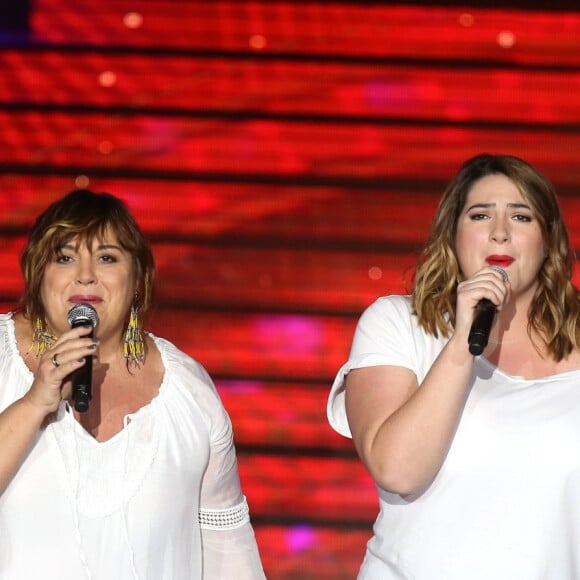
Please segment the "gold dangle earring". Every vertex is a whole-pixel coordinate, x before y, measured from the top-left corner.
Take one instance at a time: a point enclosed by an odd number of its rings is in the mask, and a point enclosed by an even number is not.
[[[145,346],[142,331],[139,324],[138,313],[138,309],[134,303],[131,307],[129,322],[126,330],[124,342],[124,356],[130,363],[139,364],[145,360]]]
[[[28,352],[36,351],[36,356],[40,356],[47,350],[52,347],[57,339],[57,337],[49,333],[46,329],[45,322],[40,318],[35,318],[34,327],[31,345]]]

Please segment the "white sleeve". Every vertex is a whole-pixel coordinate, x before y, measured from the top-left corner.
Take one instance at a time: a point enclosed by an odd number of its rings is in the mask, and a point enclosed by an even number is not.
[[[345,378],[349,371],[353,369],[373,366],[388,365],[404,367],[416,372],[417,368],[415,341],[416,328],[412,319],[408,298],[404,296],[390,296],[379,298],[364,311],[357,324],[348,361],[340,368],[331,388],[327,406],[327,417],[332,428],[346,437],[352,437],[348,423],[345,405]]]
[[[248,505],[242,492],[239,477],[231,424],[229,417],[220,402],[219,415],[214,421],[209,463],[203,478],[201,492],[199,517],[202,540],[204,580],[222,580],[235,578],[241,580],[261,580],[265,578],[252,526],[250,522]]]

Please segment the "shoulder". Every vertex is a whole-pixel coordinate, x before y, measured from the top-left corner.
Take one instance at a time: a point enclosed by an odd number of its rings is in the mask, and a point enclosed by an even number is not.
[[[14,313],[10,312],[11,313],[4,313],[0,314],[0,344],[4,350],[10,344],[16,345],[15,320]]]
[[[422,380],[426,368],[430,366],[445,344],[446,339],[429,334],[420,324],[417,317],[413,312],[410,296],[404,295],[390,295],[379,298],[366,309],[359,320],[351,348],[350,360],[360,363],[366,360],[365,365],[378,364],[400,366],[411,369]]]
[[[2,380],[0,383],[0,410],[2,410],[9,404],[15,400],[23,396],[30,386],[33,377],[19,351],[16,335],[15,324],[15,319],[13,313],[4,313],[0,315],[0,367],[2,374]]]
[[[394,318],[409,319],[413,317],[410,296],[406,295],[386,295],[378,298],[371,304],[366,309],[363,314],[369,317],[377,317],[381,318],[385,317]]]
[[[213,388],[213,383],[208,372],[201,363],[180,349],[174,344],[166,339],[150,335],[161,356],[162,361],[166,372],[175,373],[204,384]]]
[[[165,339],[150,335],[159,351],[164,369],[164,377],[163,381],[166,400],[183,408],[188,408],[187,401],[192,402],[197,409],[201,412],[214,434],[230,431],[230,421],[211,376],[202,364],[191,356],[184,352],[171,342]]]
[[[180,387],[185,389],[196,396],[204,396],[213,400],[219,401],[219,396],[212,379],[208,372],[202,364],[191,356],[180,349],[174,344],[166,339],[150,335],[160,354],[166,380]]]
[[[0,313],[0,329],[2,332],[6,332],[6,331],[9,326],[14,326],[14,323],[15,315],[12,311],[7,313]]]
[[[416,317],[412,312],[412,308],[410,297],[405,295],[389,295],[380,297],[367,307],[361,316],[358,324],[359,328],[366,329],[368,332],[394,330],[407,333],[420,330]]]

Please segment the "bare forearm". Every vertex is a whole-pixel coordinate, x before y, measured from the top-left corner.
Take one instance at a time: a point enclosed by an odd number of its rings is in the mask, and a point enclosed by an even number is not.
[[[0,495],[4,491],[19,467],[43,422],[46,414],[42,409],[34,405],[25,397],[18,400],[4,410],[0,415],[0,459]]]

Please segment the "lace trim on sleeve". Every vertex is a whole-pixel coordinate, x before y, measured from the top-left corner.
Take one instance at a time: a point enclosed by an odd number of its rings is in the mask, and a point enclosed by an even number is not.
[[[229,530],[238,528],[250,522],[249,513],[249,509],[246,498],[244,495],[243,501],[239,504],[230,508],[224,509],[214,509],[200,508],[199,513],[199,521],[201,529],[214,530]]]

